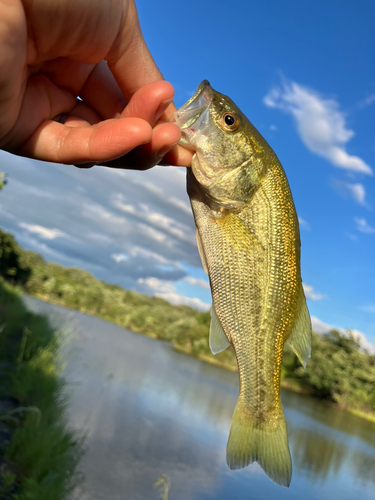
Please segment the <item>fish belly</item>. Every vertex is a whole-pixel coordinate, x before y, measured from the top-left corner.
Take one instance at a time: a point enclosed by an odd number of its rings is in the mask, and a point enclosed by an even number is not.
[[[275,169],[265,177],[247,205],[237,212],[214,210],[201,199],[191,199],[196,224],[201,238],[210,280],[213,302],[217,317],[228,339],[234,347],[239,369],[240,391],[232,422],[227,451],[228,466],[233,469],[244,467],[255,460],[277,484],[288,486],[291,478],[291,462],[285,421],[279,395],[281,362],[284,343],[290,334],[295,320],[299,293],[302,288],[299,270],[299,244],[298,222],[288,184],[283,171]]]

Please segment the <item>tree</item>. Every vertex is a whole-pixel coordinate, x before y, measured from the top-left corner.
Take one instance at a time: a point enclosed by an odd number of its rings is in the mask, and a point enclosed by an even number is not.
[[[21,255],[23,251],[18,245],[12,235],[1,230],[0,231],[0,276],[3,276],[7,280],[18,285],[24,285],[28,280],[31,273],[31,269],[27,264],[22,262]]]
[[[3,187],[7,184],[6,174],[0,172],[0,191],[1,191]]]

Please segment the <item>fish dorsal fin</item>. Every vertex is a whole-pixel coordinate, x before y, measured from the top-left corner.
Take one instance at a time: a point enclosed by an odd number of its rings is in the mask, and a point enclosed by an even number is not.
[[[298,298],[297,311],[295,322],[291,333],[288,339],[288,341],[304,368],[306,368],[307,363],[311,355],[311,343],[312,339],[311,335],[311,322],[302,285],[301,284]]]
[[[214,355],[225,350],[230,344],[222,328],[218,319],[213,305],[211,311],[211,320],[209,338],[209,345],[211,350]]]
[[[206,259],[204,251],[203,246],[200,235],[197,228],[196,229],[196,235],[197,245],[199,253],[202,263],[203,268],[207,275],[208,275],[208,268]]]

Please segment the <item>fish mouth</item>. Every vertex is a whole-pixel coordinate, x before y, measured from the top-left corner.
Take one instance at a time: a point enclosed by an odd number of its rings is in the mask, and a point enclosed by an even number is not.
[[[179,127],[182,133],[180,144],[189,149],[195,149],[191,142],[193,137],[197,131],[201,131],[209,125],[209,114],[208,110],[214,96],[214,91],[207,80],[203,80],[197,89],[196,93],[180,108],[174,113],[175,122]]]

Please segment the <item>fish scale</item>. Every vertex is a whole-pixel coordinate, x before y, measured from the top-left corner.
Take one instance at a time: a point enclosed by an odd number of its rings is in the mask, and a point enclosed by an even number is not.
[[[288,182],[281,164],[270,146],[230,99],[215,91],[204,80],[195,94],[175,115],[182,132],[182,144],[195,151],[187,177],[187,187],[197,229],[197,241],[203,265],[209,276],[213,303],[210,333],[210,345],[215,355],[232,343],[238,363],[240,386],[238,401],[233,415],[227,448],[227,462],[231,469],[242,468],[256,460],[274,482],[289,487],[292,466],[288,444],[286,424],[280,399],[280,374],[284,342],[288,340],[304,366],[311,354],[311,323],[305,300],[300,273],[300,245],[298,221]]]

